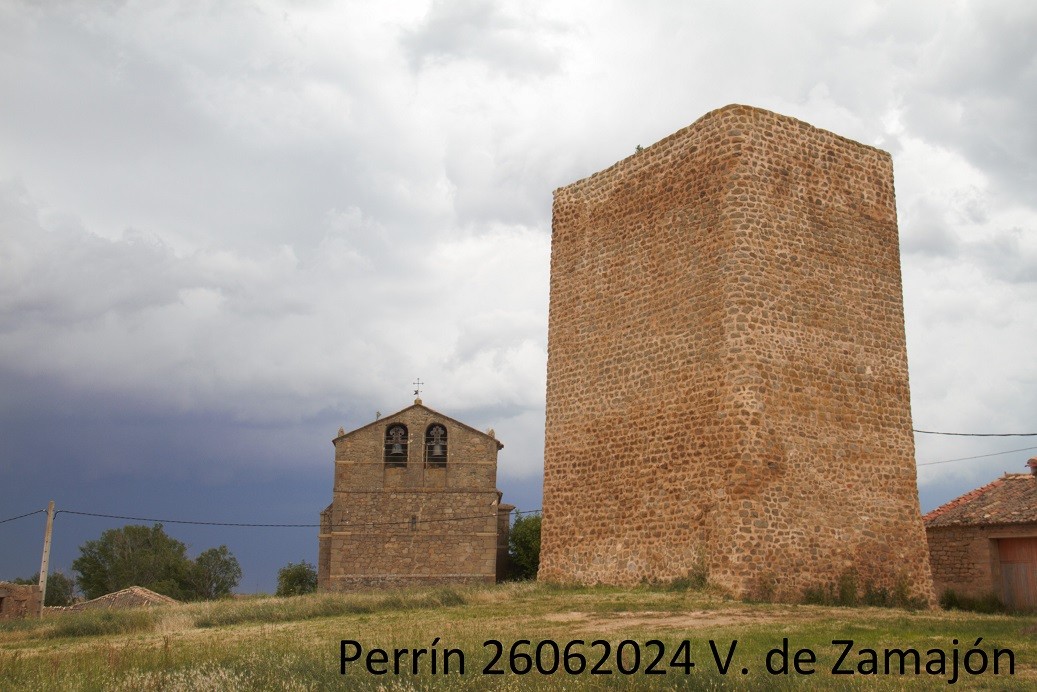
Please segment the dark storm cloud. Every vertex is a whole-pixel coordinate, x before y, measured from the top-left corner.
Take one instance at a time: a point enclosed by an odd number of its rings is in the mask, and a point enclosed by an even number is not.
[[[285,246],[252,256],[217,249],[179,255],[154,238],[131,232],[114,241],[92,234],[74,221],[59,218],[47,221],[19,183],[0,184],[0,210],[9,231],[0,237],[0,330],[0,353],[8,367],[45,375],[71,388],[150,401],[151,406],[210,412],[246,422],[300,421],[328,409],[352,410],[348,400],[367,389],[404,393],[418,365],[443,395],[463,404],[520,402],[520,408],[534,406],[543,375],[543,328],[538,315],[546,299],[546,240],[540,233],[503,229],[482,239],[473,237],[396,247],[386,239],[384,230],[355,210],[329,216],[320,244],[301,258]],[[519,272],[520,283],[495,281],[508,271]],[[515,379],[522,387],[500,386],[500,378]],[[539,296],[537,309],[527,308],[532,295]],[[452,387],[453,379],[469,382],[465,387]]]
[[[315,513],[326,502],[331,460],[328,441],[338,426],[352,427],[409,404],[414,377],[426,381],[425,402],[480,429],[494,427],[503,443],[501,487],[538,498],[543,422],[551,193],[693,122],[708,110],[738,101],[781,112],[887,150],[894,156],[913,402],[916,425],[978,431],[1025,427],[1037,419],[1037,366],[1029,355],[1037,322],[1036,142],[1032,3],[276,3],[274,0],[202,4],[0,2],[0,469],[13,459],[46,460],[40,474],[85,479],[76,490],[118,504],[119,492],[171,487],[170,505],[210,509],[190,495],[190,478],[211,483],[210,500],[245,476],[275,480],[248,488],[256,504],[277,506],[278,492],[300,469],[322,469],[300,491]],[[964,491],[1004,469],[1016,470],[1016,459],[923,467],[921,482]],[[0,506],[48,486],[19,460],[19,487],[0,486]],[[919,460],[962,456],[955,440],[919,440]]]

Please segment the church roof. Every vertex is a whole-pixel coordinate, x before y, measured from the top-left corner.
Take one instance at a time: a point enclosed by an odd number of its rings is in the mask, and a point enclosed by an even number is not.
[[[485,433],[451,417],[423,405],[420,399],[416,399],[414,404],[389,415],[383,416],[367,424],[360,427],[336,436],[333,441],[352,435],[360,431],[375,425],[385,424],[388,421],[401,416],[405,413],[413,409],[421,409],[438,417],[449,421],[471,432],[486,438],[491,439],[496,443],[498,450],[502,449],[504,445],[492,435]]]
[[[1037,476],[1029,473],[1021,474],[1007,474],[988,484],[967,493],[931,511],[923,517],[926,527],[974,526],[1037,523]]]

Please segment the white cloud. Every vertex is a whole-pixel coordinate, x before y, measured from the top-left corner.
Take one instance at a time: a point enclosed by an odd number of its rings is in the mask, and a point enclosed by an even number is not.
[[[1037,415],[1027,343],[1033,341],[1037,140],[1030,122],[1037,98],[1033,3],[858,2],[834,12],[830,5],[797,0],[783,3],[409,3],[259,2],[185,6],[132,3],[2,4],[0,16],[0,193],[0,359],[21,377],[46,377],[66,388],[276,427],[338,411],[346,423],[409,404],[409,384],[417,375],[427,382],[426,403],[483,427],[495,427],[518,476],[538,473],[542,438],[551,190],[611,164],[728,102],[771,108],[893,152],[896,171],[915,420],[918,424],[968,430],[1028,428]],[[957,473],[971,483],[997,466],[965,463],[922,473],[923,484]],[[919,442],[919,459],[950,455],[977,442]]]
[[[243,421],[273,424],[315,416],[321,410],[343,408],[346,399],[359,397],[375,405],[403,405],[414,370],[430,383],[431,402],[445,408],[507,407],[516,410],[541,408],[546,348],[542,316],[546,303],[547,237],[542,231],[502,226],[487,235],[428,241],[414,248],[387,242],[376,224],[352,210],[328,213],[325,239],[302,261],[289,246],[275,246],[254,255],[220,248],[179,255],[157,241],[132,234],[115,241],[93,235],[76,223],[46,228],[20,185],[4,185],[0,212],[16,232],[0,235],[2,360],[20,369],[66,382],[72,388],[138,398],[179,411],[205,411]]]
[[[403,33],[402,41],[411,62],[417,69],[458,61],[473,61],[510,75],[530,72],[536,74],[550,73],[558,68],[558,44],[567,27],[542,16],[534,3],[490,3],[477,0],[433,0],[426,15],[416,27]]]

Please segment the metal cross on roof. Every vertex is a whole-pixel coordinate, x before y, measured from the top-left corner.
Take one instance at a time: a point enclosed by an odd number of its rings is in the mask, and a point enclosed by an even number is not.
[[[425,383],[421,383],[420,377],[413,383],[415,387],[414,396],[420,397],[421,386]]]

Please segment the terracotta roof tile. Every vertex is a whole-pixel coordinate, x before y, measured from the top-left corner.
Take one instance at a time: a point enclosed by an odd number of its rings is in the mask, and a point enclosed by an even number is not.
[[[969,492],[931,511],[923,517],[926,527],[992,525],[1037,523],[1037,476],[1026,474],[1008,474],[988,484]]]

